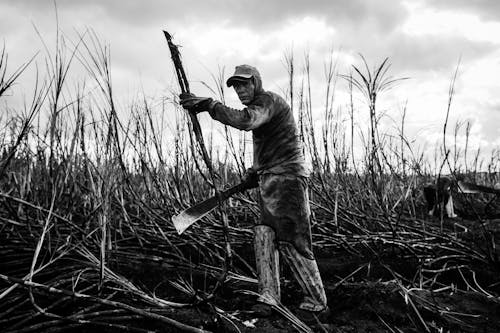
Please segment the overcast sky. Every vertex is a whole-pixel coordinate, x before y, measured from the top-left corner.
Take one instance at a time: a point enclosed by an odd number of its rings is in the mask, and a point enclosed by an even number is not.
[[[182,1],[128,0],[88,1],[58,0],[57,4],[60,29],[75,40],[76,32],[91,28],[111,47],[112,71],[117,94],[125,100],[140,89],[153,98],[166,94],[176,83],[162,29],[166,29],[174,35],[174,41],[182,46],[184,61],[194,93],[208,94],[199,81],[211,81],[210,73],[217,73],[219,67],[225,67],[226,78],[237,64],[246,63],[259,67],[264,80],[264,88],[280,92],[286,87],[287,75],[283,62],[285,51],[293,49],[298,72],[302,66],[304,52],[310,52],[314,108],[322,108],[325,88],[323,67],[332,53],[338,64],[339,75],[348,73],[352,65],[361,66],[360,52],[372,67],[388,56],[392,65],[390,73],[396,77],[410,77],[381,97],[380,109],[387,115],[386,127],[401,120],[401,107],[407,102],[407,134],[420,145],[433,144],[440,139],[445,118],[449,83],[460,58],[460,64],[455,97],[451,111],[452,128],[455,121],[472,121],[471,145],[487,151],[500,146],[500,0],[349,0],[286,1],[266,0],[241,1],[227,0]],[[0,0],[0,35],[9,54],[9,68],[13,68],[41,50],[37,60],[43,63],[43,47],[34,25],[49,44],[55,35],[55,10],[53,0]],[[337,86],[339,108],[345,103],[346,83],[340,79]],[[357,100],[358,121],[362,126],[364,110],[362,102]],[[228,103],[238,106],[234,93],[228,90]],[[22,80],[30,81],[27,74]]]

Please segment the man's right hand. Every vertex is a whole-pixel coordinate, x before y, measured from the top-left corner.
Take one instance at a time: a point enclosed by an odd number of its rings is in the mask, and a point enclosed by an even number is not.
[[[181,93],[179,96],[180,100],[180,104],[186,109],[197,113],[205,111],[208,111],[208,109],[212,100],[211,98],[203,97],[198,97],[191,93]]]

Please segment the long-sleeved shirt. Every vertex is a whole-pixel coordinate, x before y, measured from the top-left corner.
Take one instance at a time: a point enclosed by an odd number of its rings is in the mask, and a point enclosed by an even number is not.
[[[297,127],[291,110],[285,100],[275,93],[261,90],[255,97],[251,103],[241,110],[228,107],[219,102],[213,102],[208,111],[212,118],[235,128],[253,132],[253,167],[262,174],[289,174],[306,177],[308,176],[305,166],[305,162]]]

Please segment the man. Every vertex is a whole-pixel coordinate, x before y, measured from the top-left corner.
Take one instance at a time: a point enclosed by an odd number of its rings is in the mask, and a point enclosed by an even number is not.
[[[452,218],[456,218],[457,216],[454,211],[453,199],[452,194],[452,187],[453,183],[451,178],[445,176],[441,176],[434,182],[426,183],[423,188],[424,196],[427,202],[427,210],[429,216],[434,216],[437,207],[438,213],[443,207],[446,213],[447,217]]]
[[[259,177],[255,185],[259,188],[261,212],[261,221],[254,229],[254,245],[259,283],[258,287],[259,295],[258,301],[270,305],[276,305],[280,300],[278,247],[304,292],[305,296],[299,309],[314,313],[324,313],[328,310],[326,297],[318,267],[313,255],[310,225],[310,211],[307,187],[307,175],[305,163],[297,128],[290,108],[283,98],[272,92],[263,89],[260,75],[256,68],[248,65],[236,66],[234,75],[227,80],[227,87],[233,87],[245,108],[241,110],[234,109],[210,98],[202,98],[189,94],[181,94],[181,103],[184,108],[199,112],[208,111],[212,118],[230,126],[253,133],[253,166],[245,177]]]

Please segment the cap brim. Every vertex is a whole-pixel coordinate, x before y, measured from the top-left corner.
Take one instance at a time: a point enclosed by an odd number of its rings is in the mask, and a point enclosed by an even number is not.
[[[238,82],[246,81],[252,78],[252,75],[250,74],[238,74],[240,75],[235,75],[229,78],[226,83],[228,87],[230,87],[235,84],[233,83],[240,81]]]

